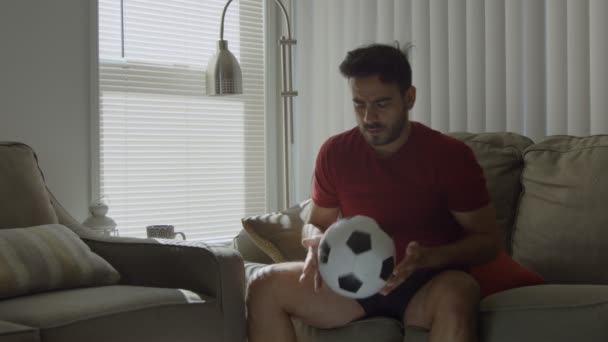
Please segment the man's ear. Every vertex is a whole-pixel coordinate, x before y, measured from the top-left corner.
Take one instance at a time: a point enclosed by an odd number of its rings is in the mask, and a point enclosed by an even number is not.
[[[416,89],[414,86],[410,86],[405,92],[404,96],[405,100],[405,106],[408,111],[412,109],[414,105],[416,98]]]

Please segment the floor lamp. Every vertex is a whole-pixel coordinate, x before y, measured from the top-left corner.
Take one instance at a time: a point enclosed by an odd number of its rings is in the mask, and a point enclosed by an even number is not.
[[[296,40],[292,39],[290,22],[287,11],[280,0],[275,0],[281,9],[286,23],[288,37],[282,36],[279,41],[280,49],[280,58],[282,73],[282,88],[280,94],[282,98],[283,128],[282,146],[283,152],[283,203],[285,208],[290,207],[290,153],[289,149],[293,141],[293,97],[297,96],[297,91],[292,90],[292,46],[296,44]],[[206,86],[208,95],[221,95],[242,94],[242,73],[238,62],[234,56],[228,49],[228,42],[224,39],[224,22],[226,11],[232,0],[229,0],[224,7],[221,20],[220,39],[217,44],[217,53],[210,59],[207,70]]]

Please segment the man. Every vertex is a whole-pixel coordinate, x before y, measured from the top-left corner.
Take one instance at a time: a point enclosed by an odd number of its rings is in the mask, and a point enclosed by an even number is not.
[[[248,298],[248,317],[249,341],[296,341],[290,317],[295,316],[314,327],[334,328],[365,317],[384,315],[401,319],[406,324],[430,329],[430,341],[441,342],[476,341],[476,319],[480,292],[478,283],[466,272],[469,266],[487,262],[495,258],[498,252],[497,227],[494,208],[490,202],[482,171],[470,149],[465,144],[408,119],[416,98],[416,90],[411,84],[411,69],[406,57],[399,49],[383,45],[372,45],[350,51],[339,68],[350,84],[358,127],[329,138],[320,149],[315,167],[310,222],[303,230],[303,244],[309,250],[305,262],[277,264],[265,267],[250,284]],[[373,218],[396,241],[398,263],[392,276],[379,294],[359,301],[342,297],[322,285],[318,272],[316,253],[322,233],[341,216],[367,215]]]

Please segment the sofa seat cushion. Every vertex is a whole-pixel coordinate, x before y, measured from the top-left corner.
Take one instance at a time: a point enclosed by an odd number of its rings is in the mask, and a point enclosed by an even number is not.
[[[608,321],[608,286],[600,285],[539,285],[503,291],[488,297],[481,302],[480,315],[480,340],[496,342],[533,342],[542,341],[565,342],[580,340],[589,341],[608,341],[608,325],[601,323]],[[354,322],[340,328],[327,330],[313,328],[294,319],[294,325],[299,342],[317,341],[322,342],[357,341],[403,341],[401,325],[398,321],[387,318],[373,318]],[[406,342],[423,342],[428,340],[428,330],[407,325],[405,332]]]
[[[502,342],[571,341],[608,341],[608,309],[608,285],[540,285],[509,290],[492,295],[483,300],[480,308],[481,314],[480,318],[481,336],[482,341]]]
[[[535,285],[498,292],[483,299],[480,306],[480,325],[481,341],[504,342],[533,342],[542,341],[567,342],[580,339],[584,336],[584,341],[608,341],[608,325],[600,322],[608,322],[608,285]],[[401,323],[391,318],[373,318],[353,322],[343,327],[334,329],[319,329],[311,327],[296,319],[293,320],[298,342],[383,341],[402,341],[403,330],[408,342],[423,342],[428,340],[428,330],[411,326],[401,327]],[[245,263],[247,280],[251,278],[265,264]],[[374,336],[382,336],[384,340],[379,338]]]
[[[189,291],[173,289],[117,285],[57,291],[9,299],[0,302],[0,319],[28,326],[40,328],[45,341],[88,341],[92,342],[103,341],[133,341],[137,340],[162,341],[171,336],[177,341],[194,341],[201,336],[209,336],[210,341],[221,340],[221,329],[216,328],[222,324],[222,314],[221,309],[214,298],[196,295]]]
[[[601,323],[608,321],[608,286],[600,285],[539,285],[500,292],[488,297],[481,302],[480,313],[480,340],[496,342],[533,342],[542,341],[565,342],[580,340],[589,341],[608,341],[608,325]],[[304,324],[298,320],[293,320],[299,342],[317,341],[322,342],[357,341],[403,341],[401,325],[398,321],[387,318],[373,318],[354,322],[340,328],[327,330],[313,328]],[[428,330],[407,325],[404,331],[407,342],[423,342],[428,340]]]
[[[4,321],[0,321],[0,341],[5,342],[40,342],[39,330],[35,328]]]
[[[608,135],[600,135],[586,137],[554,136],[530,147],[524,152],[524,168],[522,174],[522,182],[523,190],[518,211],[513,238],[513,255],[514,259],[542,275],[550,283],[608,284],[608,272],[603,271],[608,263],[608,250],[605,245],[608,240],[608,210],[606,210],[606,200],[608,196]]]
[[[389,318],[375,317],[352,322],[340,328],[328,329],[322,329],[314,328],[296,319],[292,320],[298,342],[339,342],[343,341],[354,342],[367,342],[371,341],[394,342],[403,342],[402,325],[397,320]]]
[[[2,196],[0,200],[0,229],[7,228],[26,227],[59,222],[51,203],[42,174],[38,167],[38,161],[33,151],[26,145],[18,143],[0,143],[0,189],[2,189]]]

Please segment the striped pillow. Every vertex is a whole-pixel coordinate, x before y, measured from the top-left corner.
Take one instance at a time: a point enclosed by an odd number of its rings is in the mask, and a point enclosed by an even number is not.
[[[57,289],[106,285],[117,283],[120,277],[117,271],[106,261],[96,254],[70,229],[60,224],[50,224],[25,228],[0,229],[0,298],[5,298]]]
[[[298,261],[304,260],[306,256],[307,251],[303,246],[301,241],[302,237],[302,229],[305,223],[307,223],[310,215],[311,205],[311,200],[308,199],[302,202],[280,212],[271,213],[243,218],[241,221],[244,229],[249,235],[254,243],[275,262]]]

